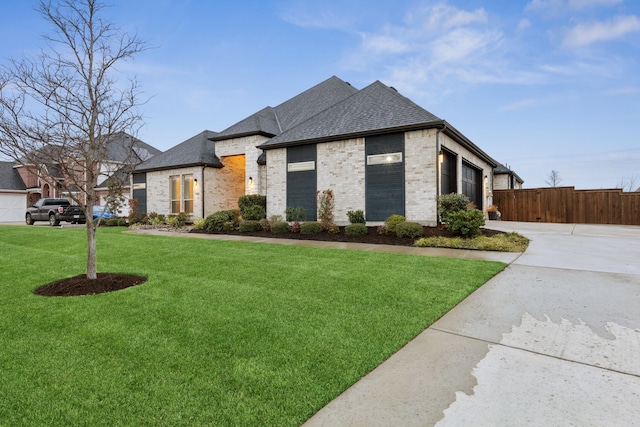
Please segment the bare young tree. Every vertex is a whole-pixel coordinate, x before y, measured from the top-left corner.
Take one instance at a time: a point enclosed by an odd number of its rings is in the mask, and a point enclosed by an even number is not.
[[[622,189],[623,192],[629,192],[640,191],[637,175],[630,175],[629,177],[623,176],[616,186],[618,188]]]
[[[558,187],[562,181],[562,179],[560,176],[559,172],[557,170],[553,170],[547,175],[547,179],[545,181],[548,186],[553,187]]]
[[[114,149],[109,140],[113,135],[124,132],[135,133],[143,118],[137,108],[141,105],[139,87],[134,77],[125,82],[116,80],[118,74],[117,65],[147,49],[147,44],[135,35],[128,34],[101,17],[105,5],[96,0],[40,0],[37,10],[52,27],[51,32],[43,35],[48,47],[36,55],[10,61],[0,69],[0,153],[46,177],[54,166],[58,174],[55,185],[82,207],[86,216],[86,233],[88,241],[86,272],[88,279],[97,279],[96,250],[95,238],[97,222],[93,220],[93,207],[96,197],[94,188],[100,175],[114,173],[102,167],[109,150]],[[118,148],[133,156],[136,139],[131,137],[131,146]]]

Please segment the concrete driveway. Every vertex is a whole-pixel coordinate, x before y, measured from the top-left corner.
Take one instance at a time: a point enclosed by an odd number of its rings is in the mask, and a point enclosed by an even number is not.
[[[517,426],[526,425],[625,426],[640,425],[640,227],[620,226],[491,222],[489,228],[520,232],[531,239],[529,249],[504,270],[393,356],[312,417],[304,426]]]

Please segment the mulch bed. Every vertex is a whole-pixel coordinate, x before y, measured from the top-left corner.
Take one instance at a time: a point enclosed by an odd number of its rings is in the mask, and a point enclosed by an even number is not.
[[[370,227],[367,227],[367,234],[362,236],[347,236],[344,231],[344,227],[340,227],[340,233],[332,233],[324,232],[314,235],[303,235],[299,233],[288,233],[274,234],[268,231],[248,232],[231,231],[208,233],[209,234],[218,234],[248,236],[267,238],[277,238],[303,240],[311,240],[333,242],[344,242],[409,246],[413,246],[416,239],[410,238],[398,238],[395,233],[379,234],[376,227]],[[454,237],[455,235],[443,225],[435,227],[423,227],[423,237],[430,237],[439,236],[446,237]],[[488,229],[482,229],[482,234],[489,237],[497,234],[501,234],[504,232]],[[191,233],[207,233],[206,231],[198,230],[192,230]]]
[[[106,273],[98,273],[96,280],[89,280],[84,274],[64,279],[41,286],[34,290],[35,294],[43,296],[68,296],[91,295],[115,291],[142,284],[147,281],[147,277],[126,274]]]

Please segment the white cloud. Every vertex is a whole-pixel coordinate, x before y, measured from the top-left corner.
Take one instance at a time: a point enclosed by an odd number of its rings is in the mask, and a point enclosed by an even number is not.
[[[640,19],[635,16],[619,16],[610,20],[597,22],[583,23],[579,23],[569,30],[565,36],[562,44],[566,47],[580,47],[589,45],[596,42],[614,40],[622,37],[630,33],[640,31]]]
[[[524,31],[530,28],[531,26],[531,22],[527,19],[521,19],[518,24],[517,30],[520,32]]]
[[[464,26],[475,23],[487,23],[487,13],[482,7],[473,11],[466,11],[447,4],[441,3],[427,9],[425,14],[425,9],[420,10],[417,14],[408,14],[408,21],[415,19],[418,21],[424,20],[424,28],[431,31],[443,30]]]
[[[279,13],[280,18],[287,22],[300,27],[322,29],[348,29],[351,25],[349,14],[343,13],[339,13],[338,9],[332,8],[330,4],[305,2],[291,2],[280,8]]]
[[[548,17],[555,17],[573,11],[580,11],[600,7],[608,7],[613,6],[622,2],[622,0],[532,0],[527,5],[525,9],[527,11],[541,14]]]

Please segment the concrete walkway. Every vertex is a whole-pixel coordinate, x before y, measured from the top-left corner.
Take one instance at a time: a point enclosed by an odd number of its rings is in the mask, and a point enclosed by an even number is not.
[[[489,228],[520,232],[531,239],[529,249],[508,267],[386,361],[313,416],[304,426],[540,426],[640,426],[640,227],[490,222]]]

